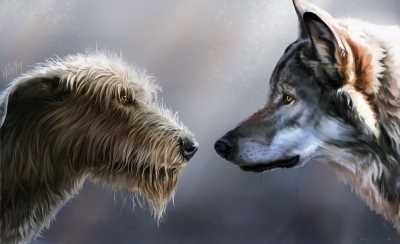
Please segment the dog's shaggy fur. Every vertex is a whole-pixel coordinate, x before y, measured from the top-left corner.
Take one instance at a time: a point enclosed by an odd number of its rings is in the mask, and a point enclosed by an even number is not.
[[[30,72],[16,79],[0,97],[0,169],[1,175],[0,238],[1,243],[26,243],[33,239],[51,220],[63,204],[80,190],[86,178],[112,186],[117,189],[126,189],[143,197],[151,206],[156,217],[160,217],[173,194],[176,186],[179,173],[190,157],[182,153],[182,142],[188,141],[197,146],[190,132],[178,121],[177,117],[159,105],[156,99],[158,88],[150,77],[133,69],[115,56],[98,53],[94,54],[69,56],[63,59],[57,58],[40,65]]]

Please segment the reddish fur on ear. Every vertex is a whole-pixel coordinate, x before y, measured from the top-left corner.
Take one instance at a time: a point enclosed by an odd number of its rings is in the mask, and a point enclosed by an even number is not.
[[[369,96],[374,94],[374,76],[372,59],[372,55],[368,52],[367,48],[357,43],[350,38],[347,38],[347,42],[352,50],[354,62],[354,68],[355,76],[354,87],[359,91]]]
[[[340,60],[339,69],[341,74],[343,78],[343,85],[347,84],[351,85],[358,91],[364,94],[369,96],[375,93],[374,89],[375,81],[373,65],[373,57],[366,47],[349,36],[344,29],[339,28],[337,26],[333,27],[335,31],[338,35],[341,40],[345,43],[347,55],[341,56],[337,52],[337,59]]]
[[[355,41],[343,30],[339,30],[336,28],[338,34],[346,44],[347,48],[347,55],[338,57],[336,58],[340,58],[339,70],[343,78],[343,85],[351,85],[356,91],[360,92],[371,106],[376,113],[377,111],[377,105],[373,102],[375,98],[374,83],[373,57],[366,47],[359,43]]]

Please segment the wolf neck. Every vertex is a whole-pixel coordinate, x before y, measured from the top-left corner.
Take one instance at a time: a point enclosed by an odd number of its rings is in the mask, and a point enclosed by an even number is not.
[[[390,166],[393,162],[383,162],[379,156],[375,154],[366,152],[354,153],[351,149],[346,153],[342,153],[338,151],[333,156],[335,162],[330,164],[335,170],[338,176],[344,183],[349,184],[354,191],[366,202],[369,207],[377,213],[381,215],[388,221],[393,223],[395,228],[400,232],[400,204],[399,200],[395,198],[393,191],[397,191],[393,187],[393,181],[397,180],[391,178],[394,174],[399,174],[399,167],[393,168]],[[353,165],[353,168],[349,169],[348,165]],[[340,161],[337,159],[340,153]],[[334,148],[331,152],[335,152]]]

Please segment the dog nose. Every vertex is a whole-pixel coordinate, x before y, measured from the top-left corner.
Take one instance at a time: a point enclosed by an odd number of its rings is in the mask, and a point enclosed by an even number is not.
[[[215,143],[214,147],[216,152],[222,157],[226,159],[230,156],[233,150],[233,146],[231,142],[227,139],[226,138],[222,138]]]
[[[183,157],[187,160],[190,160],[194,155],[197,152],[199,145],[196,141],[186,137],[180,139],[181,148]]]

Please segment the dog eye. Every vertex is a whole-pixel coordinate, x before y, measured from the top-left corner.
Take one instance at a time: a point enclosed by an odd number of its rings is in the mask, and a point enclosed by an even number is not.
[[[282,100],[284,105],[288,105],[293,104],[296,100],[294,96],[288,94],[284,94]]]
[[[124,105],[129,105],[134,103],[134,100],[129,96],[125,94],[121,94],[123,95],[120,95],[119,100],[120,103]]]

